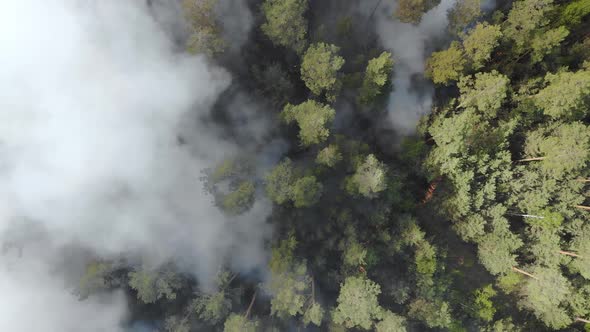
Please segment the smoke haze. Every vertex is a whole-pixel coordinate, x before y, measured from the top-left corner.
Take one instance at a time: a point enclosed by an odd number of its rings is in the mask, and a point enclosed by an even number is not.
[[[3,256],[0,265],[0,287],[2,291],[0,331],[113,331],[124,316],[125,300],[121,294],[79,302],[72,296],[65,276],[50,271],[51,264],[63,254],[63,249],[72,242],[102,257],[114,257],[120,253],[129,253],[154,266],[172,260],[207,284],[225,259],[231,255],[233,265],[242,269],[252,269],[264,264],[263,239],[270,234],[265,222],[270,206],[260,199],[250,212],[238,218],[228,218],[218,211],[199,179],[202,170],[238,150],[237,146],[221,141],[215,128],[202,124],[216,98],[231,82],[230,75],[204,58],[177,53],[173,38],[177,10],[160,2],[151,8],[142,1],[15,0],[3,2],[0,8],[0,60],[3,64],[0,70],[0,241],[20,242],[24,245],[21,258],[11,249]],[[47,241],[36,243],[29,223],[42,230]],[[180,147],[176,138],[185,132],[187,144]],[[20,241],[10,234],[21,234]],[[243,22],[251,21],[247,13]],[[231,7],[221,8],[227,14]]]
[[[423,79],[426,61],[433,49],[428,47],[436,40],[448,35],[447,27],[448,23],[447,12],[454,4],[456,0],[442,0],[438,6],[425,13],[418,25],[401,22],[391,16],[398,4],[384,1],[377,13],[377,31],[385,48],[392,50],[395,61],[393,80],[393,90],[390,96],[389,109],[389,116],[394,126],[403,134],[410,134],[414,132],[420,117],[430,111],[435,87],[429,82]]]

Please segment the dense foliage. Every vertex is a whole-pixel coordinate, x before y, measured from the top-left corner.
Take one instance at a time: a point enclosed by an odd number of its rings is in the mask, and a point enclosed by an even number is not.
[[[390,135],[387,143],[377,137],[389,121],[385,110],[397,64],[396,56],[373,38],[354,40],[355,33],[366,34],[367,17],[339,15],[333,7],[306,0],[252,0],[258,26],[242,50],[244,68],[237,70],[265,104],[278,129],[272,135],[290,143],[290,149],[261,172],[246,155],[235,155],[203,173],[204,183],[220,210],[233,217],[246,215],[260,199],[274,205],[268,221],[273,227],[267,270],[245,275],[222,265],[213,285],[201,285],[171,265],[156,268],[98,259],[88,264],[86,274],[80,281],[79,294],[82,299],[107,289],[122,288],[137,297],[136,307],[157,316],[163,331],[287,331],[306,328],[315,331],[373,330],[378,331],[582,331],[590,329],[590,161],[590,1],[527,0],[500,1],[496,12],[482,12],[480,0],[459,0],[448,13],[452,38],[434,49],[425,64],[425,76],[436,88],[433,110],[422,118],[413,136]],[[226,47],[213,11],[215,0],[183,1],[190,32],[185,46],[214,60]],[[439,4],[437,0],[399,0],[392,16],[406,23],[419,24],[425,12]]]

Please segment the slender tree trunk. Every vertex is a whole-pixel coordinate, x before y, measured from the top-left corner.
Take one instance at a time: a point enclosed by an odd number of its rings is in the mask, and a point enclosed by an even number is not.
[[[507,214],[507,215],[516,216],[527,218],[544,219],[544,217],[543,216],[539,216],[526,214],[508,213]]]
[[[515,267],[512,267],[512,270],[519,273],[523,274],[532,278],[536,280],[540,280],[538,278],[531,274],[525,271],[519,269]]]
[[[581,257],[579,258],[583,257],[579,255],[574,253],[561,250],[559,252],[560,254],[569,256],[574,257]]]
[[[589,324],[590,324],[590,320],[585,319],[578,317],[577,318],[576,316],[575,321],[583,322]]]
[[[517,160],[517,162],[523,162],[536,161],[543,160],[547,157],[535,157],[531,158],[528,158]]]
[[[244,317],[248,318],[249,315],[255,301],[257,293],[257,289],[254,293],[250,303],[244,316]]]
[[[579,209],[585,210],[586,211],[590,211],[590,206],[576,205],[575,207]]]
[[[578,178],[577,180],[578,182],[582,182],[586,183],[590,182],[590,179]]]

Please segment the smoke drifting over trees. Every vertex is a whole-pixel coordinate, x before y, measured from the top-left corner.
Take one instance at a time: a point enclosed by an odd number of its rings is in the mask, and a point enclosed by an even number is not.
[[[463,0],[14,0],[0,4],[0,289],[0,331],[119,331],[123,332],[268,331],[581,331],[590,329],[590,241],[588,187],[590,180],[590,24],[590,1],[534,0],[499,1]]]

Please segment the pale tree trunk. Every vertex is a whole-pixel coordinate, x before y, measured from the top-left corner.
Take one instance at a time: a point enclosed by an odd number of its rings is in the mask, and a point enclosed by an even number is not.
[[[544,217],[542,216],[533,215],[525,214],[511,213],[507,213],[507,215],[516,216],[527,218],[544,219]]]
[[[515,267],[512,267],[512,270],[519,273],[523,274],[532,278],[536,280],[540,280],[538,278],[531,274],[525,271],[519,269]]]
[[[583,257],[575,253],[565,251],[561,250],[559,252],[560,254],[569,256],[573,257],[577,257],[581,258]]]
[[[590,181],[590,179],[578,178],[577,181],[580,182],[589,183]]]
[[[521,162],[538,161],[543,160],[547,157],[535,157],[531,158],[528,158],[517,160],[517,162]]]
[[[579,209],[585,210],[586,211],[590,211],[590,206],[576,205],[575,207]]]
[[[244,316],[246,318],[248,318],[249,315],[255,301],[257,293],[257,289],[254,293],[250,303]]]
[[[585,319],[578,317],[577,318],[576,316],[575,321],[583,322],[589,324],[590,324],[590,320]]]

